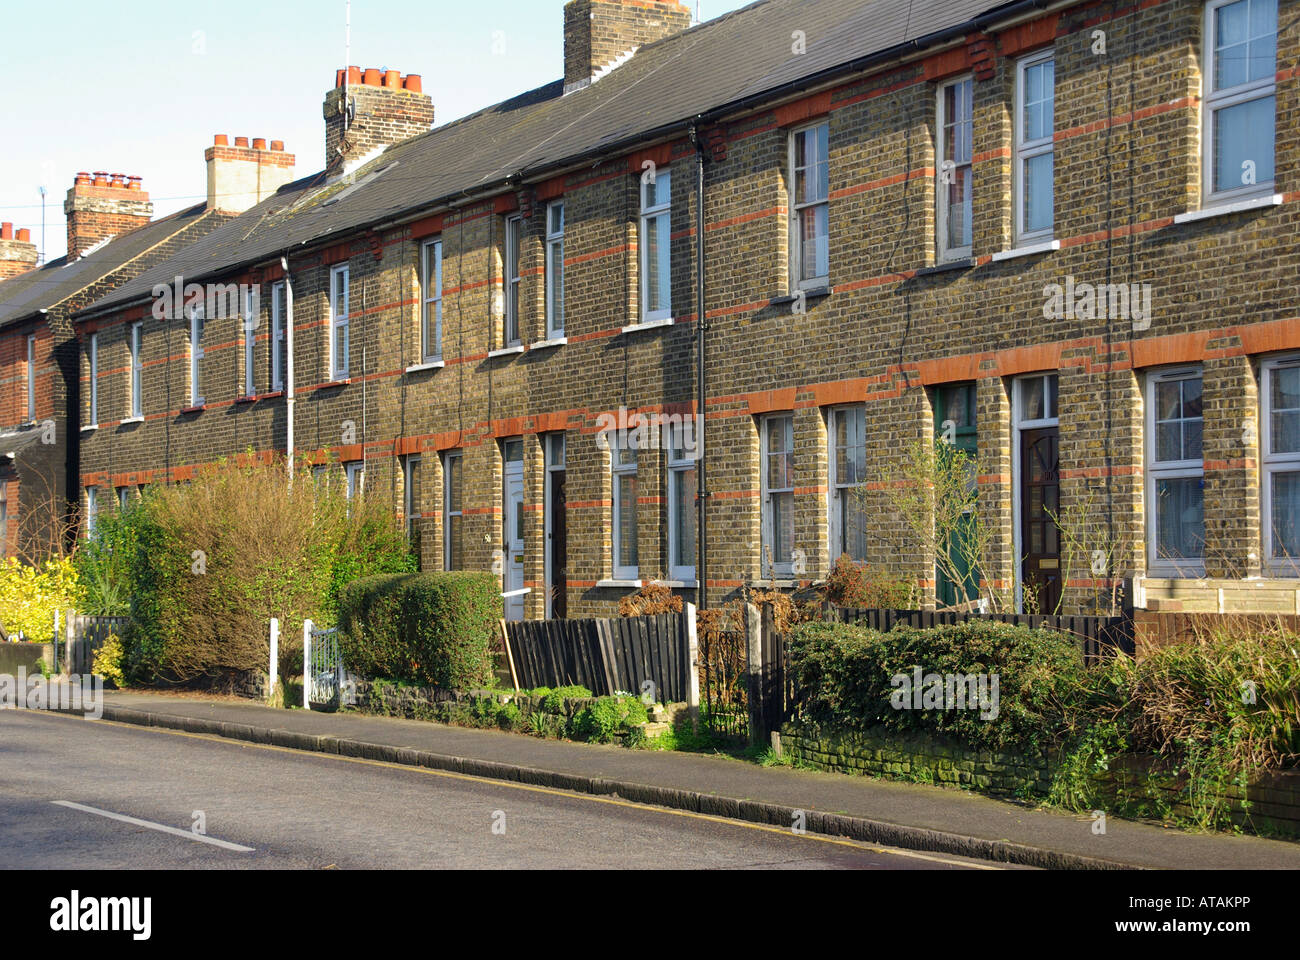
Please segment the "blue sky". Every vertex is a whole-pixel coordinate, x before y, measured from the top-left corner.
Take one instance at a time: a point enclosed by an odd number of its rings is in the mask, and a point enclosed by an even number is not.
[[[226,0],[220,3],[191,0],[149,0],[113,5],[80,1],[66,4],[11,4],[5,11],[5,61],[10,90],[5,107],[5,150],[0,186],[0,218],[31,229],[33,240],[40,244],[41,208],[38,186],[46,186],[46,257],[53,260],[66,250],[62,204],[76,172],[101,170],[141,176],[159,217],[201,200],[206,190],[203,152],[216,133],[281,140],[296,157],[298,176],[323,167],[324,133],[321,104],[345,58],[345,0]],[[352,0],[351,64],[420,74],[440,124],[560,77],[563,71],[563,0],[427,0],[420,2]],[[700,0],[705,20],[746,5],[751,0]],[[503,41],[504,53],[493,53],[497,41]]]

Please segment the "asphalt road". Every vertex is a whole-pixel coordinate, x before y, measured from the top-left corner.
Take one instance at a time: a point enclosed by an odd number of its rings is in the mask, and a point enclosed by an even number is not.
[[[297,869],[417,868],[840,869],[910,870],[990,868],[994,865],[957,857],[891,849],[567,792],[412,768],[32,712],[0,710],[0,869],[256,868]],[[202,838],[191,829],[201,816]]]

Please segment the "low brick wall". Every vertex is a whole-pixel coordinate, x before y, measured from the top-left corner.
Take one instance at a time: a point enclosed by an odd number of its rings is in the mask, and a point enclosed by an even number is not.
[[[39,672],[38,664],[43,661],[47,669],[52,671],[54,664],[54,647],[52,643],[23,642],[0,642],[0,674],[16,676],[20,667],[24,668],[29,675]]]
[[[979,751],[936,737],[920,734],[902,736],[882,731],[829,731],[805,724],[786,723],[781,730],[781,748],[803,764],[821,770],[969,789],[993,796],[1027,800],[1045,799],[1060,768],[1055,757]],[[1247,830],[1300,838],[1300,770],[1289,770],[1263,776],[1245,790],[1228,786],[1221,795],[1231,801],[1231,821]],[[1189,820],[1194,813],[1180,795],[1184,781],[1169,775],[1154,758],[1129,757],[1111,765],[1110,771],[1092,778],[1099,796],[1113,800],[1121,792],[1165,801],[1174,815]],[[1249,799],[1249,807],[1242,809],[1241,800]]]

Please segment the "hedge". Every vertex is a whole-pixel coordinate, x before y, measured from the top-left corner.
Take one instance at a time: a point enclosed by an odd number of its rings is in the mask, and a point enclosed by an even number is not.
[[[369,677],[405,681],[453,689],[470,689],[489,686],[494,682],[493,650],[501,608],[499,578],[485,572],[430,572],[411,574],[385,574],[355,580],[340,592],[338,625],[343,657],[349,668]]]
[[[860,730],[879,727],[901,733],[923,731],[948,736],[977,749],[1038,746],[1061,738],[1072,724],[1071,708],[1078,700],[1086,667],[1074,640],[1058,633],[990,621],[973,621],[929,628],[900,627],[886,634],[856,625],[812,621],[792,628],[791,667],[800,693],[803,719],[829,726]],[[998,676],[997,713],[989,719],[976,709],[897,709],[890,700],[898,689],[890,680],[901,673],[911,679],[919,666],[922,674]]]

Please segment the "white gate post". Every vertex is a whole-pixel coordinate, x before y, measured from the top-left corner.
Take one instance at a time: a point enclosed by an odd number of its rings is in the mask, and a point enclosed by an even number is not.
[[[60,612],[56,607],[53,612],[53,634],[52,638],[53,656],[53,669],[56,674],[59,673],[59,638]]]
[[[278,652],[279,622],[278,618],[270,618],[269,659],[269,668],[268,672],[271,695],[273,696],[278,682]]]
[[[699,684],[699,653],[696,606],[692,603],[684,603],[684,616],[686,620],[688,673],[687,682],[687,696],[688,712],[692,722],[692,730],[698,733],[699,708],[700,697]]]
[[[311,678],[311,637],[313,626],[311,619],[306,619],[303,624],[303,708],[310,712]]]

